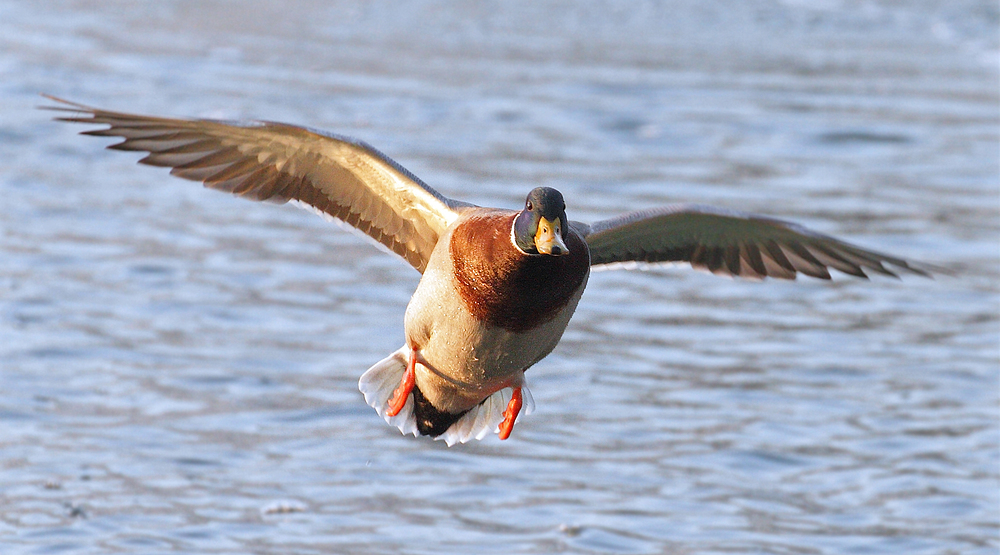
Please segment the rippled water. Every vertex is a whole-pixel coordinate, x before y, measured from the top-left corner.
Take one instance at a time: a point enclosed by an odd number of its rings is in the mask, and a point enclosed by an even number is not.
[[[1000,543],[1000,344],[998,10],[995,2],[520,2],[42,2],[10,0],[0,5],[0,230],[0,553],[995,553]],[[302,210],[246,203],[146,167],[36,110],[42,91],[103,107],[144,113],[289,121],[353,135],[373,143],[447,195],[482,204],[517,207],[530,187],[546,184],[564,191],[572,217],[586,221],[676,201],[704,202],[787,217],[863,245],[956,269],[957,276],[932,280],[739,283],[679,268],[596,273],[560,348],[527,374],[539,410],[519,422],[511,439],[456,446],[401,436],[366,406],[355,385],[360,372],[402,343],[402,314],[419,276],[409,266]]]

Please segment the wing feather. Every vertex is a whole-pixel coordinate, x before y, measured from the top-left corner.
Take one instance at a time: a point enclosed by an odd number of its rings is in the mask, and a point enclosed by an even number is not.
[[[47,97],[61,105],[48,108],[70,114],[55,119],[71,122],[108,125],[105,129],[87,130],[83,134],[104,137],[119,137],[125,140],[107,147],[116,150],[148,152],[139,163],[171,168],[171,174],[186,179],[203,182],[205,186],[254,200],[280,203],[296,201],[357,228],[402,257],[422,273],[438,239],[461,211],[474,205],[449,199],[428,186],[404,168],[368,144],[351,138],[275,122],[229,122],[210,120],[160,118],[102,110],[52,97]]]
[[[574,222],[574,228],[585,237],[591,252],[592,265],[634,261],[643,262],[688,262],[695,268],[705,269],[716,274],[760,279],[767,277],[793,280],[799,273],[822,279],[831,279],[830,268],[865,279],[871,272],[897,278],[899,270],[927,277],[944,269],[911,263],[896,257],[864,249],[786,221],[735,211],[729,211],[702,205],[686,204],[636,212],[588,225]]]
[[[740,254],[741,258],[746,264],[742,266],[740,275],[755,279],[763,279],[768,273],[757,244],[742,241],[740,245]]]

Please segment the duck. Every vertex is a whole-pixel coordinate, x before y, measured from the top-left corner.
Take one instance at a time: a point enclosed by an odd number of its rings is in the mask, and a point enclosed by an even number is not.
[[[507,440],[520,413],[529,414],[535,407],[524,374],[557,346],[583,294],[592,268],[678,262],[725,277],[794,279],[800,274],[829,281],[831,269],[862,279],[874,273],[898,278],[902,272],[930,277],[931,267],[862,248],[785,220],[698,204],[677,204],[641,210],[588,224],[568,219],[564,195],[550,186],[531,188],[520,210],[484,207],[446,197],[365,141],[306,127],[268,121],[229,121],[156,117],[104,110],[46,95],[56,105],[43,107],[60,112],[55,120],[103,126],[81,134],[122,139],[106,148],[147,153],[138,163],[170,168],[170,174],[251,200],[294,204],[355,228],[404,260],[422,275],[403,316],[405,344],[361,374],[359,389],[376,413],[404,433],[435,438],[452,445],[495,434]]]

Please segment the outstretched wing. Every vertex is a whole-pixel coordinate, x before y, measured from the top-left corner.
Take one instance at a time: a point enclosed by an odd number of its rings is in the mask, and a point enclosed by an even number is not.
[[[106,129],[86,131],[86,135],[121,137],[125,140],[107,148],[119,150],[149,152],[139,163],[172,168],[171,175],[202,182],[205,186],[259,201],[302,203],[325,215],[344,221],[392,250],[422,272],[437,241],[461,209],[472,205],[446,198],[382,153],[362,141],[286,124],[270,122],[239,122],[151,117],[102,110],[48,96],[65,106],[47,108],[76,114],[55,118],[62,121],[109,125]]]
[[[706,269],[716,274],[761,279],[768,277],[794,280],[798,272],[817,278],[830,279],[829,267],[860,278],[867,278],[866,271],[896,277],[899,270],[929,277],[930,268],[916,265],[899,258],[863,249],[793,223],[761,216],[700,205],[686,204],[630,213],[590,225],[574,223],[576,229],[584,235],[589,246],[593,265],[632,261],[649,262],[689,262],[695,268]]]

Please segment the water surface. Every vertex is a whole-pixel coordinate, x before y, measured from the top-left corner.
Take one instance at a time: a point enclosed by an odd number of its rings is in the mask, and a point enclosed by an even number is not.
[[[243,2],[11,2],[0,5],[0,199],[0,552],[13,553],[995,553],[1000,543],[998,171],[998,8],[991,2],[874,1],[665,3]],[[365,405],[355,383],[364,369],[402,344],[402,314],[419,277],[409,266],[304,210],[247,203],[134,164],[137,155],[101,150],[109,141],[75,136],[82,128],[49,122],[40,91],[112,109],[154,114],[289,121],[364,138],[450,197],[514,209],[535,185],[561,189],[573,218],[587,221],[678,201],[702,202],[789,218],[865,246],[954,268],[955,278],[746,283],[677,268],[596,273],[559,348],[527,374],[539,410],[519,421],[511,439],[455,446],[399,435]]]

